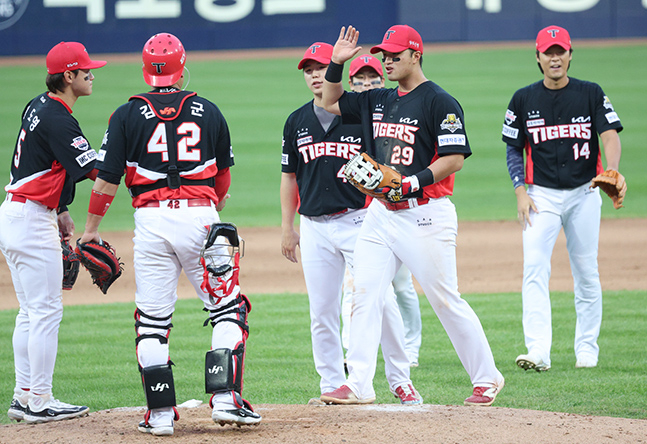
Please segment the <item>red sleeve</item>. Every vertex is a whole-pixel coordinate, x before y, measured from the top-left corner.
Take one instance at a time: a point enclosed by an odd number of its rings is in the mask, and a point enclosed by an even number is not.
[[[98,173],[98,169],[96,168],[95,168],[87,174],[86,173],[86,177],[87,177],[92,180],[95,181]]]
[[[221,202],[227,193],[231,183],[231,176],[229,167],[224,169],[219,170],[215,177],[215,191],[218,197]]]

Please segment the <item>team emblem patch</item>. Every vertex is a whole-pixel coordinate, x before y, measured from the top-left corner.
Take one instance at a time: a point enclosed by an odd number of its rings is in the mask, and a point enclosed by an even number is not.
[[[505,115],[505,121],[507,125],[509,125],[513,123],[517,118],[517,117],[511,110],[507,109]]]
[[[282,165],[289,165],[288,154],[286,154],[282,153],[281,162]]]
[[[447,114],[446,119],[441,122],[440,127],[443,130],[448,130],[453,133],[458,130],[464,128],[460,120],[455,114]]]
[[[614,109],[614,108],[609,99],[608,96],[604,96],[603,102],[603,106],[607,109],[611,110],[612,112]]]
[[[73,139],[71,146],[82,151],[85,151],[89,149],[89,144],[86,139],[82,136],[78,136]]]

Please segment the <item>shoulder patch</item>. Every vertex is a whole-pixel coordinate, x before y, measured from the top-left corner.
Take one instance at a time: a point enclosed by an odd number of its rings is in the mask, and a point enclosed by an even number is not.
[[[460,120],[455,114],[447,114],[446,118],[441,122],[440,127],[443,130],[448,130],[453,133],[457,130],[462,129],[463,126]]]
[[[89,144],[87,140],[82,136],[78,136],[73,139],[71,145],[72,146],[77,149],[83,151],[85,151],[89,149]]]

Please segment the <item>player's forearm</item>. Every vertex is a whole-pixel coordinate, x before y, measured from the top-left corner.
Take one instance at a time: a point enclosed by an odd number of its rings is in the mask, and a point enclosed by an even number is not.
[[[607,165],[607,169],[612,169],[618,171],[621,154],[621,144],[619,136],[616,130],[608,130],[599,135],[600,136],[604,150]]]
[[[525,179],[523,158],[523,154],[521,150],[513,146],[508,144],[506,148],[506,158],[509,175],[511,179],[513,184],[513,188],[517,188],[525,184]]]
[[[442,156],[430,165],[430,168],[436,183],[442,180],[461,169],[464,163],[464,154],[451,154],[453,155]]]
[[[296,215],[296,211],[298,204],[298,190],[296,182],[296,176],[293,174],[282,173],[280,190],[282,221],[282,230],[289,229],[293,229]]]
[[[215,177],[215,186],[214,188],[219,201],[223,200],[227,194],[231,183],[231,175],[229,167],[219,171]]]
[[[91,236],[93,240],[97,240],[94,235],[98,234],[98,228],[102,219],[109,207],[118,189],[118,184],[111,183],[99,178],[97,178],[92,190],[88,210],[88,214],[85,227],[85,232],[82,241],[83,242],[89,241]]]
[[[327,111],[337,115],[341,115],[341,113],[338,102],[342,95],[343,95],[344,91],[341,81],[337,83],[332,83],[325,79],[322,90],[322,104],[324,108]]]

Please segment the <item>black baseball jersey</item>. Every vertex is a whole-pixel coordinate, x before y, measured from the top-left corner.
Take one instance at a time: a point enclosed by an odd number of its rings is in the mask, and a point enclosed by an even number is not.
[[[373,127],[374,149],[372,153],[378,162],[391,166],[404,176],[414,175],[430,165],[440,156],[452,154],[462,154],[466,157],[472,154],[465,130],[463,110],[457,100],[432,81],[426,81],[405,95],[400,96],[397,89],[376,89],[359,93],[346,93],[339,99],[339,106],[343,117],[348,115],[361,118],[362,110],[369,110]],[[453,194],[454,174],[411,195],[413,197],[431,197],[436,198]]]
[[[346,180],[343,171],[346,162],[360,151],[362,144],[362,132],[360,124],[342,124],[341,117],[337,115],[326,132],[314,112],[314,100],[293,112],[288,118],[284,126],[282,154],[282,172],[296,174],[300,203],[298,213],[311,217],[338,213],[347,209],[364,208],[367,204],[367,197]]]
[[[12,158],[10,184],[5,187],[5,191],[39,202],[51,209],[72,203],[75,184],[94,168],[97,156],[82,132],[77,120],[72,115],[72,110],[59,98],[43,93],[31,101],[23,111],[22,123]]]
[[[516,91],[507,109],[502,134],[504,143],[526,150],[526,183],[557,189],[568,189],[581,186],[603,171],[601,154],[597,135],[611,129],[622,131],[622,125],[611,103],[599,85],[569,77],[569,82],[563,89],[551,90],[545,87],[542,80]]]
[[[212,185],[184,186],[190,180],[199,181],[215,177],[218,171],[233,166],[234,162],[228,126],[224,117],[216,105],[192,92],[171,89],[165,92],[152,92],[131,97],[127,103],[119,107],[112,115],[99,153],[98,170],[120,178],[125,173],[125,183],[133,195],[133,206],[137,207],[149,200],[159,200],[197,198],[208,198],[215,202],[219,202]],[[176,189],[169,188],[166,183],[170,163],[175,163],[184,185]],[[144,188],[153,184],[163,185],[135,196],[132,187]],[[170,150],[167,144],[167,122],[171,122],[173,142]],[[174,162],[169,162],[170,154],[175,156]]]

